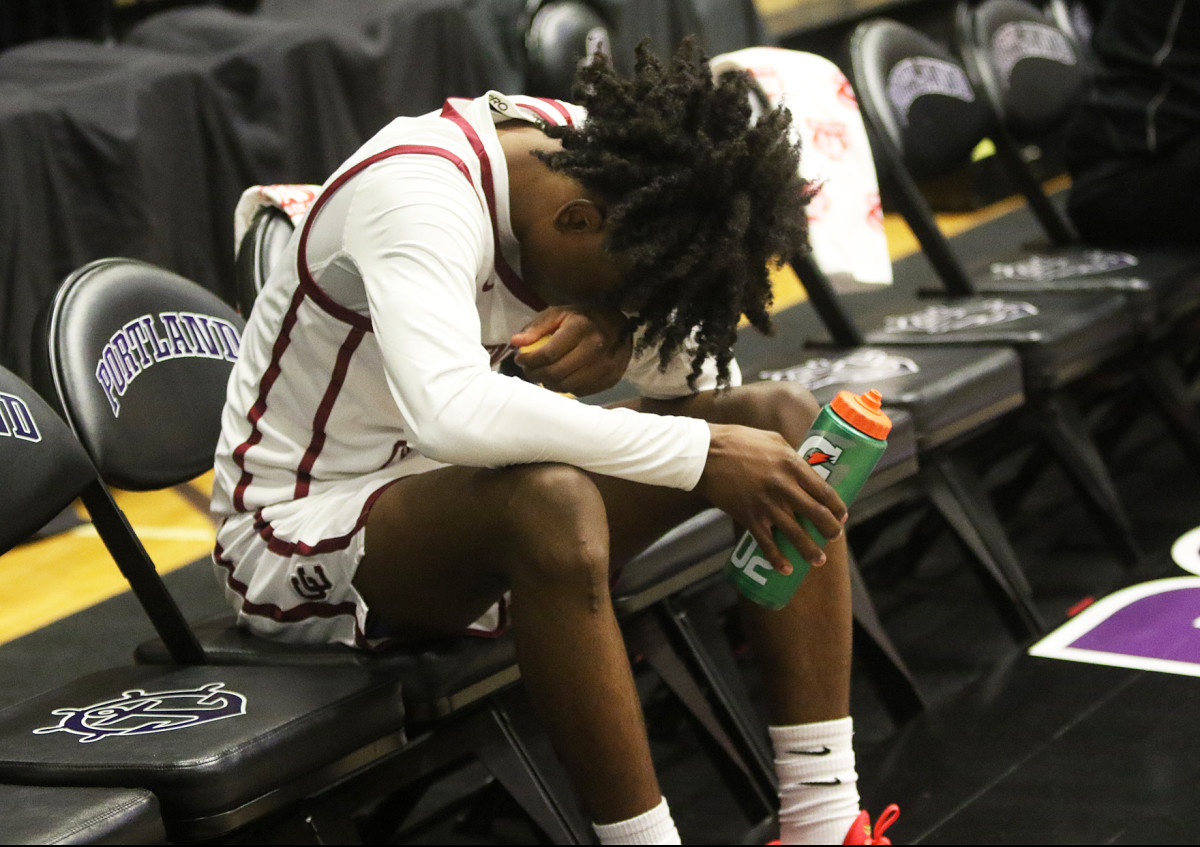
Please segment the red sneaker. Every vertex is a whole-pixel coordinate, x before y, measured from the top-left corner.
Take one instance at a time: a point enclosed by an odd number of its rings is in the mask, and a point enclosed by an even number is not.
[[[883,836],[883,832],[899,817],[899,807],[895,804],[890,804],[882,812],[872,828],[869,813],[863,809],[851,826],[842,844],[847,845],[891,845],[891,841]]]

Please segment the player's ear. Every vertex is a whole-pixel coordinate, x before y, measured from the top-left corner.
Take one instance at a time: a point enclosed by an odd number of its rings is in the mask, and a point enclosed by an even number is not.
[[[556,212],[554,222],[556,230],[566,233],[592,233],[602,231],[605,225],[606,213],[603,207],[593,201],[582,198],[577,198],[562,204]]]

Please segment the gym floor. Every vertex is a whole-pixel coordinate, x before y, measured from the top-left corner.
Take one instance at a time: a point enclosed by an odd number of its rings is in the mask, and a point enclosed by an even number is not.
[[[985,599],[951,537],[938,532],[920,558],[903,555],[915,527],[930,528],[919,511],[894,516],[860,561],[886,627],[929,702],[925,714],[898,728],[887,715],[864,672],[856,670],[852,695],[862,795],[872,815],[895,801],[903,813],[888,835],[897,843],[1195,843],[1191,820],[1200,784],[1200,734],[1193,731],[1200,704],[1200,578],[1200,538],[1184,535],[1200,524],[1197,476],[1154,417],[1146,413],[1106,453],[1146,553],[1139,566],[1127,567],[1109,552],[1058,472],[1046,470],[1006,521],[1047,622],[1059,631],[1036,648],[1062,658],[1029,655],[1031,643],[1014,643]],[[49,535],[0,557],[0,578],[8,587],[0,618],[0,707],[90,671],[128,662],[134,645],[153,633],[89,526],[66,514]],[[685,842],[762,843],[765,829],[738,806],[680,710],[648,673],[638,673],[661,779]],[[122,494],[121,503],[192,620],[224,612],[224,604],[206,559],[213,527],[202,507],[209,482],[203,477],[185,488],[158,494]],[[394,843],[530,843],[537,835],[476,766],[466,766],[426,795]],[[1020,204],[1007,201],[971,214],[942,218],[968,248],[973,230]],[[889,218],[889,241],[899,272],[923,272],[905,227]],[[801,297],[793,280],[780,278],[778,308],[788,308]],[[757,691],[753,666],[743,665],[751,694]]]

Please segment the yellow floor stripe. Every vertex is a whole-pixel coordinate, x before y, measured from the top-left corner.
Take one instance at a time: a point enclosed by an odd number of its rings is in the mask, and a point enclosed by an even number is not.
[[[6,600],[0,607],[0,644],[16,638],[129,589],[126,582],[90,525],[83,525],[53,537],[22,545],[0,557],[0,582],[4,583]],[[118,505],[123,509],[161,574],[168,573],[210,553],[216,536],[211,520],[185,497],[170,489],[160,492],[114,492]],[[211,473],[190,484],[207,495],[211,490]],[[81,517],[87,514],[78,506]]]

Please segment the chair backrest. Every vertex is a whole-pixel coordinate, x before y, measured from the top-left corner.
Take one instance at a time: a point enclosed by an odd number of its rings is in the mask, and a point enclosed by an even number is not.
[[[611,58],[611,24],[598,3],[585,0],[529,0],[522,21],[527,77],[527,92],[533,95],[569,99],[576,70],[580,63],[588,61],[598,51]]]
[[[258,294],[262,289],[275,263],[283,253],[294,230],[294,226],[288,214],[277,206],[262,206],[256,212],[238,247],[235,267],[237,302],[242,316],[248,316]]]
[[[30,386],[7,369],[0,367],[0,467],[4,468],[8,480],[0,489],[0,554],[27,539],[65,508],[89,485],[97,481],[97,472],[83,447],[51,406]]]
[[[850,76],[871,143],[885,203],[889,196],[913,231],[947,292],[957,296],[973,296],[978,290],[939,226],[915,180],[949,173],[968,162],[973,149],[997,126],[992,111],[976,94],[961,64],[929,37],[911,27],[886,18],[865,20],[854,28],[849,41]]]
[[[977,94],[961,64],[945,49],[928,36],[911,27],[889,19],[880,18],[864,21],[855,28],[850,39],[851,76],[863,115],[875,144],[887,144],[915,179],[944,175],[969,161],[970,153],[991,131],[995,122],[991,111]],[[881,169],[891,166],[890,157],[876,152],[876,162]]]
[[[203,651],[178,607],[174,602],[141,543],[98,476],[97,470],[77,436],[34,388],[0,366],[0,464],[10,477],[7,484],[0,487],[0,554],[27,539],[79,496],[86,506],[98,532],[176,663],[204,663]]]
[[[1097,24],[1102,14],[1105,0],[1049,0],[1044,5],[1044,11],[1048,18],[1072,39],[1081,56],[1093,68],[1095,64],[1095,55],[1091,47],[1091,40]]]
[[[1045,136],[1067,123],[1089,82],[1088,68],[1071,38],[1035,6],[1025,0],[984,0],[977,5],[961,1],[956,10],[956,32],[961,56],[970,79],[987,100],[998,119],[1016,139],[1037,139]]]
[[[161,488],[187,481],[210,468],[218,437],[227,381],[238,352],[243,322],[240,316],[213,293],[169,271],[136,260],[113,258],[95,261],[70,274],[55,294],[47,319],[47,358],[44,394],[57,397],[67,421],[83,443],[105,482],[121,488],[140,491]]]

